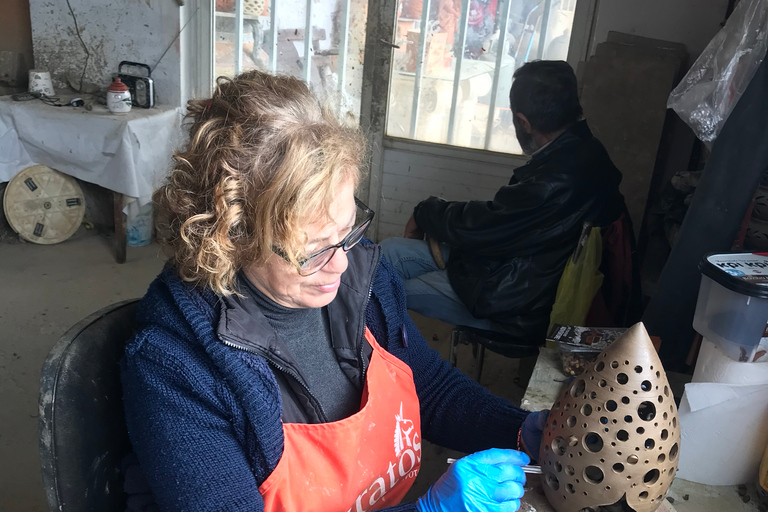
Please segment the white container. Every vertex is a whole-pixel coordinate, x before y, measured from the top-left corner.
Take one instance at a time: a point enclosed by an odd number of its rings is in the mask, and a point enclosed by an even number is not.
[[[47,96],[54,96],[55,92],[52,83],[50,72],[42,70],[29,70],[29,93],[41,94]]]
[[[127,86],[122,82],[120,78],[114,78],[112,83],[107,91],[106,99],[107,107],[113,114],[125,114],[131,111],[132,105],[131,95]]]
[[[152,242],[153,224],[153,212],[152,203],[147,203],[139,209],[135,216],[129,213],[127,221],[127,245],[134,247],[145,246]]]
[[[701,264],[702,278],[693,324],[694,329],[710,341],[719,346],[724,353],[736,361],[752,362],[757,354],[768,323],[768,255],[748,253],[733,253],[708,255]]]

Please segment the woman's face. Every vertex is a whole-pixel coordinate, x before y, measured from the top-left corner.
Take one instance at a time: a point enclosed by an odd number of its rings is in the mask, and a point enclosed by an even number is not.
[[[339,288],[341,274],[348,268],[347,254],[339,248],[330,261],[319,271],[309,276],[300,276],[295,266],[274,253],[263,266],[252,265],[244,269],[246,277],[264,294],[278,304],[292,308],[317,308],[327,306],[335,297]],[[344,182],[330,208],[331,223],[318,222],[309,224],[304,229],[309,240],[305,254],[310,254],[341,241],[354,227],[357,208],[354,198],[354,189],[352,180]]]

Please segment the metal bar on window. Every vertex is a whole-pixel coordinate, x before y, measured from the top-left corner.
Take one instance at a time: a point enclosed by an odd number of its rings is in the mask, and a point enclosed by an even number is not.
[[[244,5],[243,7],[244,0],[236,0],[235,5],[235,16],[234,20],[235,26],[235,60],[234,64],[235,68],[235,75],[242,73],[243,55],[242,56],[243,49],[243,35],[244,13]]]
[[[546,40],[550,18],[552,0],[545,0],[543,13],[542,14],[540,32],[539,38],[538,59],[543,59],[546,46]]]
[[[417,54],[416,69],[414,80],[414,88],[412,108],[412,114],[409,137],[412,139],[415,138],[419,110],[421,86],[424,64],[424,57],[428,33],[429,12],[431,7],[431,0],[423,0],[422,14],[420,24],[420,30],[419,45]]]
[[[458,39],[454,41],[454,48],[456,49],[455,60],[455,68],[450,113],[448,126],[447,143],[452,145],[454,134],[454,129],[461,75],[461,70],[463,62],[464,50],[466,42],[466,35],[470,1],[466,0],[462,2],[462,9],[460,14]]]
[[[346,75],[346,67],[349,26],[350,4],[350,0],[341,0],[341,6],[342,10],[341,15],[341,19],[338,60],[338,84],[337,84],[339,107],[339,115],[342,112],[344,100],[344,94]]]
[[[501,17],[499,25],[499,35],[496,53],[496,60],[491,93],[487,124],[486,129],[484,149],[489,149],[491,140],[493,123],[495,116],[496,100],[501,72],[501,68],[505,51],[504,51],[507,33],[507,24],[512,0],[504,0]]]
[[[277,4],[278,0],[271,0],[269,4],[270,18],[271,42],[271,46],[269,68],[271,73],[276,73],[277,69],[277,44],[278,40],[277,19]]]
[[[311,83],[311,63],[312,59],[310,53],[313,33],[311,25],[312,17],[312,10],[313,0],[306,0],[306,17],[304,39],[304,80],[309,86]]]

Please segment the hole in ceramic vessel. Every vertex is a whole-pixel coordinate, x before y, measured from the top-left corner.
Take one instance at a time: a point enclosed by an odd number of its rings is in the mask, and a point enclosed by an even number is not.
[[[573,485],[569,483],[569,484],[566,485],[566,489],[570,494],[574,494],[575,493],[575,489]]]
[[[664,395],[668,397],[669,395],[669,389],[666,385],[664,388]]]
[[[604,445],[602,437],[598,433],[591,432],[586,435],[584,439],[584,445],[587,450],[593,453],[596,453],[601,451]]]
[[[624,365],[628,365],[631,363],[627,360],[625,360],[624,363]]]
[[[666,459],[666,458],[665,454],[660,454],[657,459],[658,464],[659,463],[663,463]]]
[[[584,479],[589,483],[594,484],[598,484],[602,482],[604,478],[604,475],[602,470],[596,466],[587,466],[584,471]]]
[[[585,416],[590,416],[592,412],[592,408],[591,405],[587,404],[586,403],[583,407],[582,405],[581,413]]]
[[[645,432],[643,427],[638,427],[636,430],[637,433],[642,435]]]
[[[631,402],[630,401],[629,397],[622,397],[621,401],[622,401],[623,404],[627,405]]]
[[[563,471],[563,467],[561,463],[558,461],[556,461],[554,465],[555,468],[558,473],[562,472]]]
[[[628,432],[622,429],[617,432],[617,439],[620,441],[625,442],[628,440],[629,436]]]
[[[659,371],[656,371],[656,377],[659,378],[660,378],[661,375]]]
[[[654,419],[656,412],[656,408],[653,403],[648,401],[643,401],[638,407],[638,416],[644,421],[651,421]]]
[[[669,413],[665,412],[663,414],[663,420],[667,420],[668,418],[668,414]]]
[[[575,474],[575,471],[573,467],[569,465],[568,465],[565,467],[565,471],[567,475],[572,476]]]
[[[679,444],[675,443],[670,450],[669,457],[671,461],[675,460],[678,454],[678,445]]]
[[[559,490],[560,485],[559,481],[556,476],[548,472],[545,476],[545,480],[549,487],[556,491]]]
[[[658,397],[658,401],[661,405],[663,403],[664,399],[664,397],[660,395]]]
[[[637,456],[635,455],[631,455],[627,457],[627,461],[630,465],[634,465],[638,463],[639,460]]]
[[[600,419],[600,423],[605,424],[609,423],[608,422],[608,418],[604,416],[603,415]]]
[[[616,401],[610,400],[606,402],[605,406],[606,410],[612,412],[616,411],[617,407]]]
[[[629,380],[627,375],[624,373],[619,373],[617,376],[617,382],[622,385],[627,384],[628,380]]]
[[[569,446],[574,447],[578,445],[579,439],[579,438],[573,435],[569,437],[568,444]]]
[[[652,438],[648,438],[647,440],[646,438],[644,445],[646,449],[651,450],[655,447],[655,442]]]
[[[625,469],[623,464],[619,463],[615,463],[612,467],[613,470],[617,473],[622,473],[624,470]]]
[[[592,391],[589,396],[593,400],[597,398],[597,393],[594,391]]]
[[[586,387],[586,383],[583,379],[579,379],[575,381],[571,389],[571,396],[575,398],[580,397],[584,392]]]
[[[575,416],[572,416],[567,419],[566,423],[569,428],[573,428],[574,427],[576,423],[576,419]]]
[[[668,437],[668,431],[665,429],[664,428],[661,432],[660,436],[663,441],[666,441]]]
[[[648,498],[648,492],[646,491],[644,491],[639,494],[639,498],[642,500],[644,500]]]
[[[650,381],[649,381],[646,380],[641,383],[641,389],[644,391],[648,391],[652,390],[653,387]]]
[[[553,412],[559,410],[561,405],[559,401],[555,403],[555,404],[552,408],[552,410]]]
[[[616,361],[612,361],[610,366],[611,366],[612,369],[617,369],[619,367],[619,363]]]
[[[561,456],[565,454],[566,448],[566,443],[564,437],[558,436],[553,439],[551,445],[552,451],[556,454]]]
[[[672,422],[672,426],[675,427],[677,426],[677,419],[674,417],[673,416]]]
[[[632,423],[633,419],[632,416],[628,415],[627,414],[624,418],[624,421],[627,423]]]
[[[603,370],[605,366],[603,362],[599,362],[595,367],[595,371],[600,372]]]
[[[603,379],[601,379],[598,383],[599,386],[602,387],[606,387],[607,383],[607,381]]]
[[[660,473],[658,469],[653,469],[644,474],[643,480],[646,485],[652,485],[656,483],[659,479]]]

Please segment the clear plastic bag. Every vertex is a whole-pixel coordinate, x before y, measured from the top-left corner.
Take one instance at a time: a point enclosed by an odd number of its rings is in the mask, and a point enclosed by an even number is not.
[[[747,87],[765,56],[768,45],[768,2],[764,0],[741,0],[723,28],[712,40],[681,82],[671,93],[667,106],[675,111],[691,127],[698,138],[709,143],[715,140],[737,102]]]

